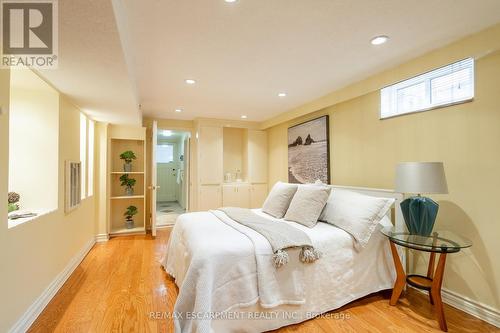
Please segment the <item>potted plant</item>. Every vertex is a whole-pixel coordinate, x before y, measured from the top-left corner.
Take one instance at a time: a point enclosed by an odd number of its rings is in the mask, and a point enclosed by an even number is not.
[[[8,195],[8,213],[12,212],[13,211],[19,210],[19,205],[20,195],[17,193],[13,192],[9,192]]]
[[[136,206],[129,206],[125,212],[124,215],[126,218],[125,224],[127,229],[131,229],[134,227],[134,223],[133,216],[137,214],[138,212],[138,210]]]
[[[124,162],[125,162],[123,166],[124,172],[131,172],[132,170],[132,161],[136,159],[137,158],[134,152],[129,150],[130,151],[126,151],[121,154],[120,155],[120,159],[124,160]]]
[[[134,187],[136,183],[136,179],[132,178],[130,178],[128,174],[122,174],[124,175],[120,176],[121,186],[125,186],[125,194],[129,196],[131,196],[134,194],[134,190],[133,187]]]

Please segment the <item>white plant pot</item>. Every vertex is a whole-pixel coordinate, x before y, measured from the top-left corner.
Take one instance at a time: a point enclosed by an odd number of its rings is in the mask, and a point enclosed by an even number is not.
[[[125,225],[127,229],[131,229],[134,228],[134,221],[132,220],[128,221],[130,220],[126,220],[125,223]]]

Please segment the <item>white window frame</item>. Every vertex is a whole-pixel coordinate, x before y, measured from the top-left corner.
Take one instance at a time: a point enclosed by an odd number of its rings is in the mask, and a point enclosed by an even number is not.
[[[173,143],[168,142],[166,143],[162,143],[158,144],[159,147],[164,146],[170,146],[172,150],[172,160],[169,162],[160,162],[159,153],[159,149],[157,149],[157,163],[165,164],[172,163],[175,161],[175,144]]]
[[[385,119],[413,113],[426,111],[444,107],[468,102],[474,100],[475,90],[474,84],[475,79],[474,62],[474,58],[467,58],[422,74],[385,87],[380,90],[380,119]],[[432,81],[438,78],[458,72],[464,69],[470,69],[470,94],[461,98],[452,98],[443,102],[433,103],[432,98]],[[424,83],[425,85],[425,91],[424,106],[409,110],[399,110],[398,99],[398,92],[406,88]]]

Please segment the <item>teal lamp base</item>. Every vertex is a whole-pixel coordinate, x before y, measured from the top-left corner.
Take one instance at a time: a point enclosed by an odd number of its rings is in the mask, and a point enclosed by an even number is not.
[[[404,200],[401,204],[402,213],[407,227],[410,233],[414,235],[429,236],[432,232],[438,211],[439,205],[431,199],[426,197],[416,196]]]

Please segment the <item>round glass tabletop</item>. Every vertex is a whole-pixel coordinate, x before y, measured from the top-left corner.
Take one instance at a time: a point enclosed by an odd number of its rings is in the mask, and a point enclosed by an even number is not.
[[[461,249],[473,246],[471,241],[448,230],[436,230],[429,236],[412,235],[405,231],[396,230],[396,227],[387,227],[380,230],[386,236],[394,243],[403,246],[429,252],[457,252]]]

